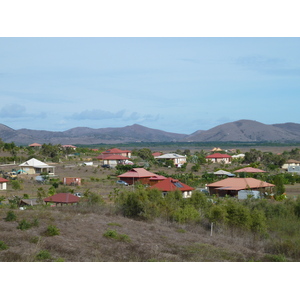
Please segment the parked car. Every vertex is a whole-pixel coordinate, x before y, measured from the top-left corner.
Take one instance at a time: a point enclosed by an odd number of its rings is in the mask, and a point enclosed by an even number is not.
[[[128,186],[128,183],[122,180],[118,180],[117,183],[123,185]]]
[[[82,197],[82,194],[80,193],[75,193],[74,195],[78,197]]]
[[[108,169],[112,168],[109,164],[103,164],[102,167],[105,168],[110,168]]]

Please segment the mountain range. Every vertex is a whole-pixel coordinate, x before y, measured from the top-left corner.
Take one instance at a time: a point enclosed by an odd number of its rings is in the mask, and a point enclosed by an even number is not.
[[[63,131],[58,132],[54,131],[23,129],[15,130],[5,125],[0,124],[0,137],[2,141],[8,143],[13,142],[18,145],[28,145],[35,142],[41,144],[45,143],[58,144],[79,144],[83,145],[94,144],[110,144],[140,142],[278,142],[282,143],[289,142],[300,142],[300,124],[296,123],[287,123],[268,125],[252,120],[238,120],[240,121],[231,122],[216,126],[208,130],[199,130],[191,134],[184,134],[172,133],[156,129],[153,129],[136,124],[118,128],[102,128],[96,129],[85,127],[78,127]]]

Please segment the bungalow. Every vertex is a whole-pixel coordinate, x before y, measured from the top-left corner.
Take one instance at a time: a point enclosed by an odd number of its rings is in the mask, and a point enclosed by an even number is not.
[[[53,203],[57,206],[59,203],[62,207],[63,204],[71,204],[78,203],[80,199],[80,197],[78,197],[70,193],[59,193],[57,194],[43,199],[43,200],[46,204],[49,203]]]
[[[155,159],[164,160],[171,160],[173,161],[175,166],[180,166],[185,163],[186,163],[186,156],[181,155],[174,153],[167,153],[169,154],[165,154],[158,156],[156,156]]]
[[[6,190],[7,188],[7,182],[8,182],[10,181],[1,177],[0,178],[0,190]]]
[[[212,174],[219,176],[236,177],[234,176],[237,176],[227,171],[223,170],[219,170],[217,171]]]
[[[127,172],[118,176],[120,180],[122,180],[126,182],[130,185],[135,184],[133,183],[139,182],[143,184],[147,184],[151,185],[151,178],[155,178],[157,175],[146,170],[147,169],[141,168],[133,168]]]
[[[124,157],[131,158],[131,151],[127,150],[123,150],[116,148],[111,148],[113,149],[109,149],[103,152],[102,151],[102,155],[120,155]]]
[[[30,147],[36,148],[40,148],[43,146],[41,144],[37,143],[33,143],[28,146]]]
[[[286,160],[288,161],[284,164],[283,165],[281,168],[286,170],[290,169],[288,168],[291,167],[300,166],[300,161],[299,161],[292,159],[288,159],[290,160]]]
[[[182,192],[183,198],[187,198],[191,197],[193,189],[195,188],[193,188],[183,183],[176,179],[170,177],[161,181],[150,187],[150,189],[157,189],[161,191],[164,195],[169,192],[177,190],[179,190]]]
[[[128,163],[128,157],[126,157],[122,155],[117,155],[111,154],[113,155],[106,154],[102,154],[96,157],[96,158],[102,162],[102,165],[108,165],[112,167],[116,167],[119,164],[126,164],[127,161]]]
[[[260,169],[251,167],[244,167],[246,168],[239,169],[234,171],[234,173],[265,173],[267,172]]]
[[[245,190],[254,190],[262,192],[260,193],[265,193],[269,188],[271,191],[274,186],[274,185],[257,179],[251,178],[228,178],[223,180],[212,183],[207,185],[208,190],[210,195],[214,195],[215,194],[221,197],[223,197],[226,195],[232,196],[236,196],[238,195],[238,191]]]
[[[28,174],[35,174],[46,173],[50,175],[54,175],[54,166],[50,166],[34,158],[31,159],[19,165],[20,169],[27,173]]]
[[[229,155],[227,154],[216,153],[206,156],[206,160],[207,162],[210,161],[214,163],[223,163],[230,164],[232,160],[232,157]]]
[[[72,145],[62,145],[62,148],[66,148],[64,149],[69,148],[75,150],[76,150],[77,147]]]

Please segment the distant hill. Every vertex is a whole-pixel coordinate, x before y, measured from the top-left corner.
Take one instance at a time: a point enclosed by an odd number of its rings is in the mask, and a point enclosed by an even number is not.
[[[28,145],[35,142],[39,143],[66,144],[80,144],[84,145],[95,144],[108,144],[140,142],[235,142],[300,142],[300,124],[294,123],[288,123],[268,125],[256,121],[248,120],[241,120],[220,125],[207,130],[199,130],[189,135],[185,134],[172,133],[160,130],[153,129],[136,124],[118,128],[104,128],[94,129],[86,127],[78,127],[59,132],[40,130],[21,129],[15,130],[5,125],[0,124],[0,138],[5,142],[14,142],[18,145]]]
[[[135,142],[167,142],[178,141],[187,135],[183,134],[171,133],[156,129],[152,129],[136,124],[129,126],[118,128],[104,128],[94,129],[86,127],[77,127],[65,131],[59,132],[40,130],[21,129],[15,130],[0,123],[0,138],[5,142],[14,142],[19,145],[27,145],[36,142],[41,144],[45,143],[60,144],[96,144],[105,143],[109,144]]]
[[[248,120],[240,120],[234,122],[226,123],[205,131],[198,131],[184,138],[185,141],[196,142],[204,142],[219,141],[226,142],[230,141],[239,142],[259,142],[266,141],[279,142],[296,141],[300,141],[300,124],[288,123],[284,124],[270,125],[266,125],[262,123],[256,121]],[[294,124],[293,126],[286,124]]]

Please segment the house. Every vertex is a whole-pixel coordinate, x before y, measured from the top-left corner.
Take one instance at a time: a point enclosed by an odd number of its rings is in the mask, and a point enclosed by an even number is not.
[[[30,147],[36,148],[40,148],[43,146],[41,144],[37,143],[33,143],[28,146]]]
[[[286,170],[290,169],[288,168],[291,167],[300,166],[300,161],[299,161],[292,159],[288,159],[290,160],[286,160],[288,161],[284,164],[283,165],[281,168]]]
[[[1,177],[0,178],[0,190],[6,190],[7,188],[7,182],[8,182],[10,181]]]
[[[287,172],[291,173],[295,173],[299,175],[300,173],[300,166],[288,166]]]
[[[161,191],[164,195],[169,192],[177,190],[179,190],[182,192],[183,198],[187,198],[191,197],[193,189],[195,188],[193,188],[183,183],[176,179],[170,177],[161,181],[150,187],[150,189],[157,189]]]
[[[150,186],[152,186],[156,184],[161,181],[165,180],[167,178],[164,176],[160,175],[156,175],[154,176],[149,178],[149,182]]]
[[[218,147],[214,147],[211,151],[212,152],[224,151],[222,149]]]
[[[234,176],[237,176],[233,174],[224,170],[219,170],[213,173],[213,174],[219,176],[236,177]]]
[[[119,164],[127,164],[128,160],[128,157],[122,155],[112,154],[113,155],[107,154],[102,154],[96,157],[96,158],[102,162],[102,165],[108,165],[112,167],[116,167]]]
[[[246,168],[239,169],[234,171],[234,173],[265,173],[267,172],[260,169],[251,167],[244,167]]]
[[[180,166],[185,163],[186,163],[186,156],[181,155],[174,153],[169,153],[161,155],[155,157],[155,159],[162,160],[171,160],[173,161],[175,166]]]
[[[81,185],[81,178],[77,177],[64,177],[63,179],[63,183],[64,185],[79,186]]]
[[[205,157],[207,162],[210,161],[214,163],[223,163],[230,164],[232,160],[232,157],[229,155],[227,154],[216,153],[209,155]]]
[[[102,151],[102,155],[120,155],[127,158],[131,158],[131,151],[127,150],[123,150],[116,148],[111,148],[113,149],[109,149],[103,152]]]
[[[48,165],[34,158],[31,159],[19,165],[20,169],[27,173],[28,174],[37,174],[46,173],[50,175],[54,175],[54,168],[56,167]]]
[[[76,150],[77,147],[72,145],[62,145],[62,148],[66,148],[64,149],[69,148],[75,150]]]
[[[227,195],[232,196],[236,196],[238,195],[238,191],[245,190],[256,190],[262,192],[260,193],[264,193],[268,190],[272,190],[272,189],[275,185],[266,182],[253,178],[226,178],[226,179],[209,184],[207,184],[207,187],[210,195],[217,195],[221,197],[223,197]]]
[[[57,194],[43,199],[43,200],[46,204],[48,203],[52,203],[56,205],[56,207],[59,203],[62,207],[63,204],[74,204],[79,202],[80,198],[70,193],[59,193]]]
[[[240,154],[236,154],[231,156],[233,160],[234,159],[243,159],[245,156],[245,154],[241,153]]]
[[[155,158],[162,155],[164,153],[162,152],[155,152],[151,154],[153,155],[152,156]]]
[[[137,182],[139,182],[143,184],[147,184],[151,185],[151,178],[155,178],[157,175],[151,172],[150,172],[143,168],[133,168],[127,172],[118,176],[119,179],[124,181],[128,183],[130,185],[134,184]]]

